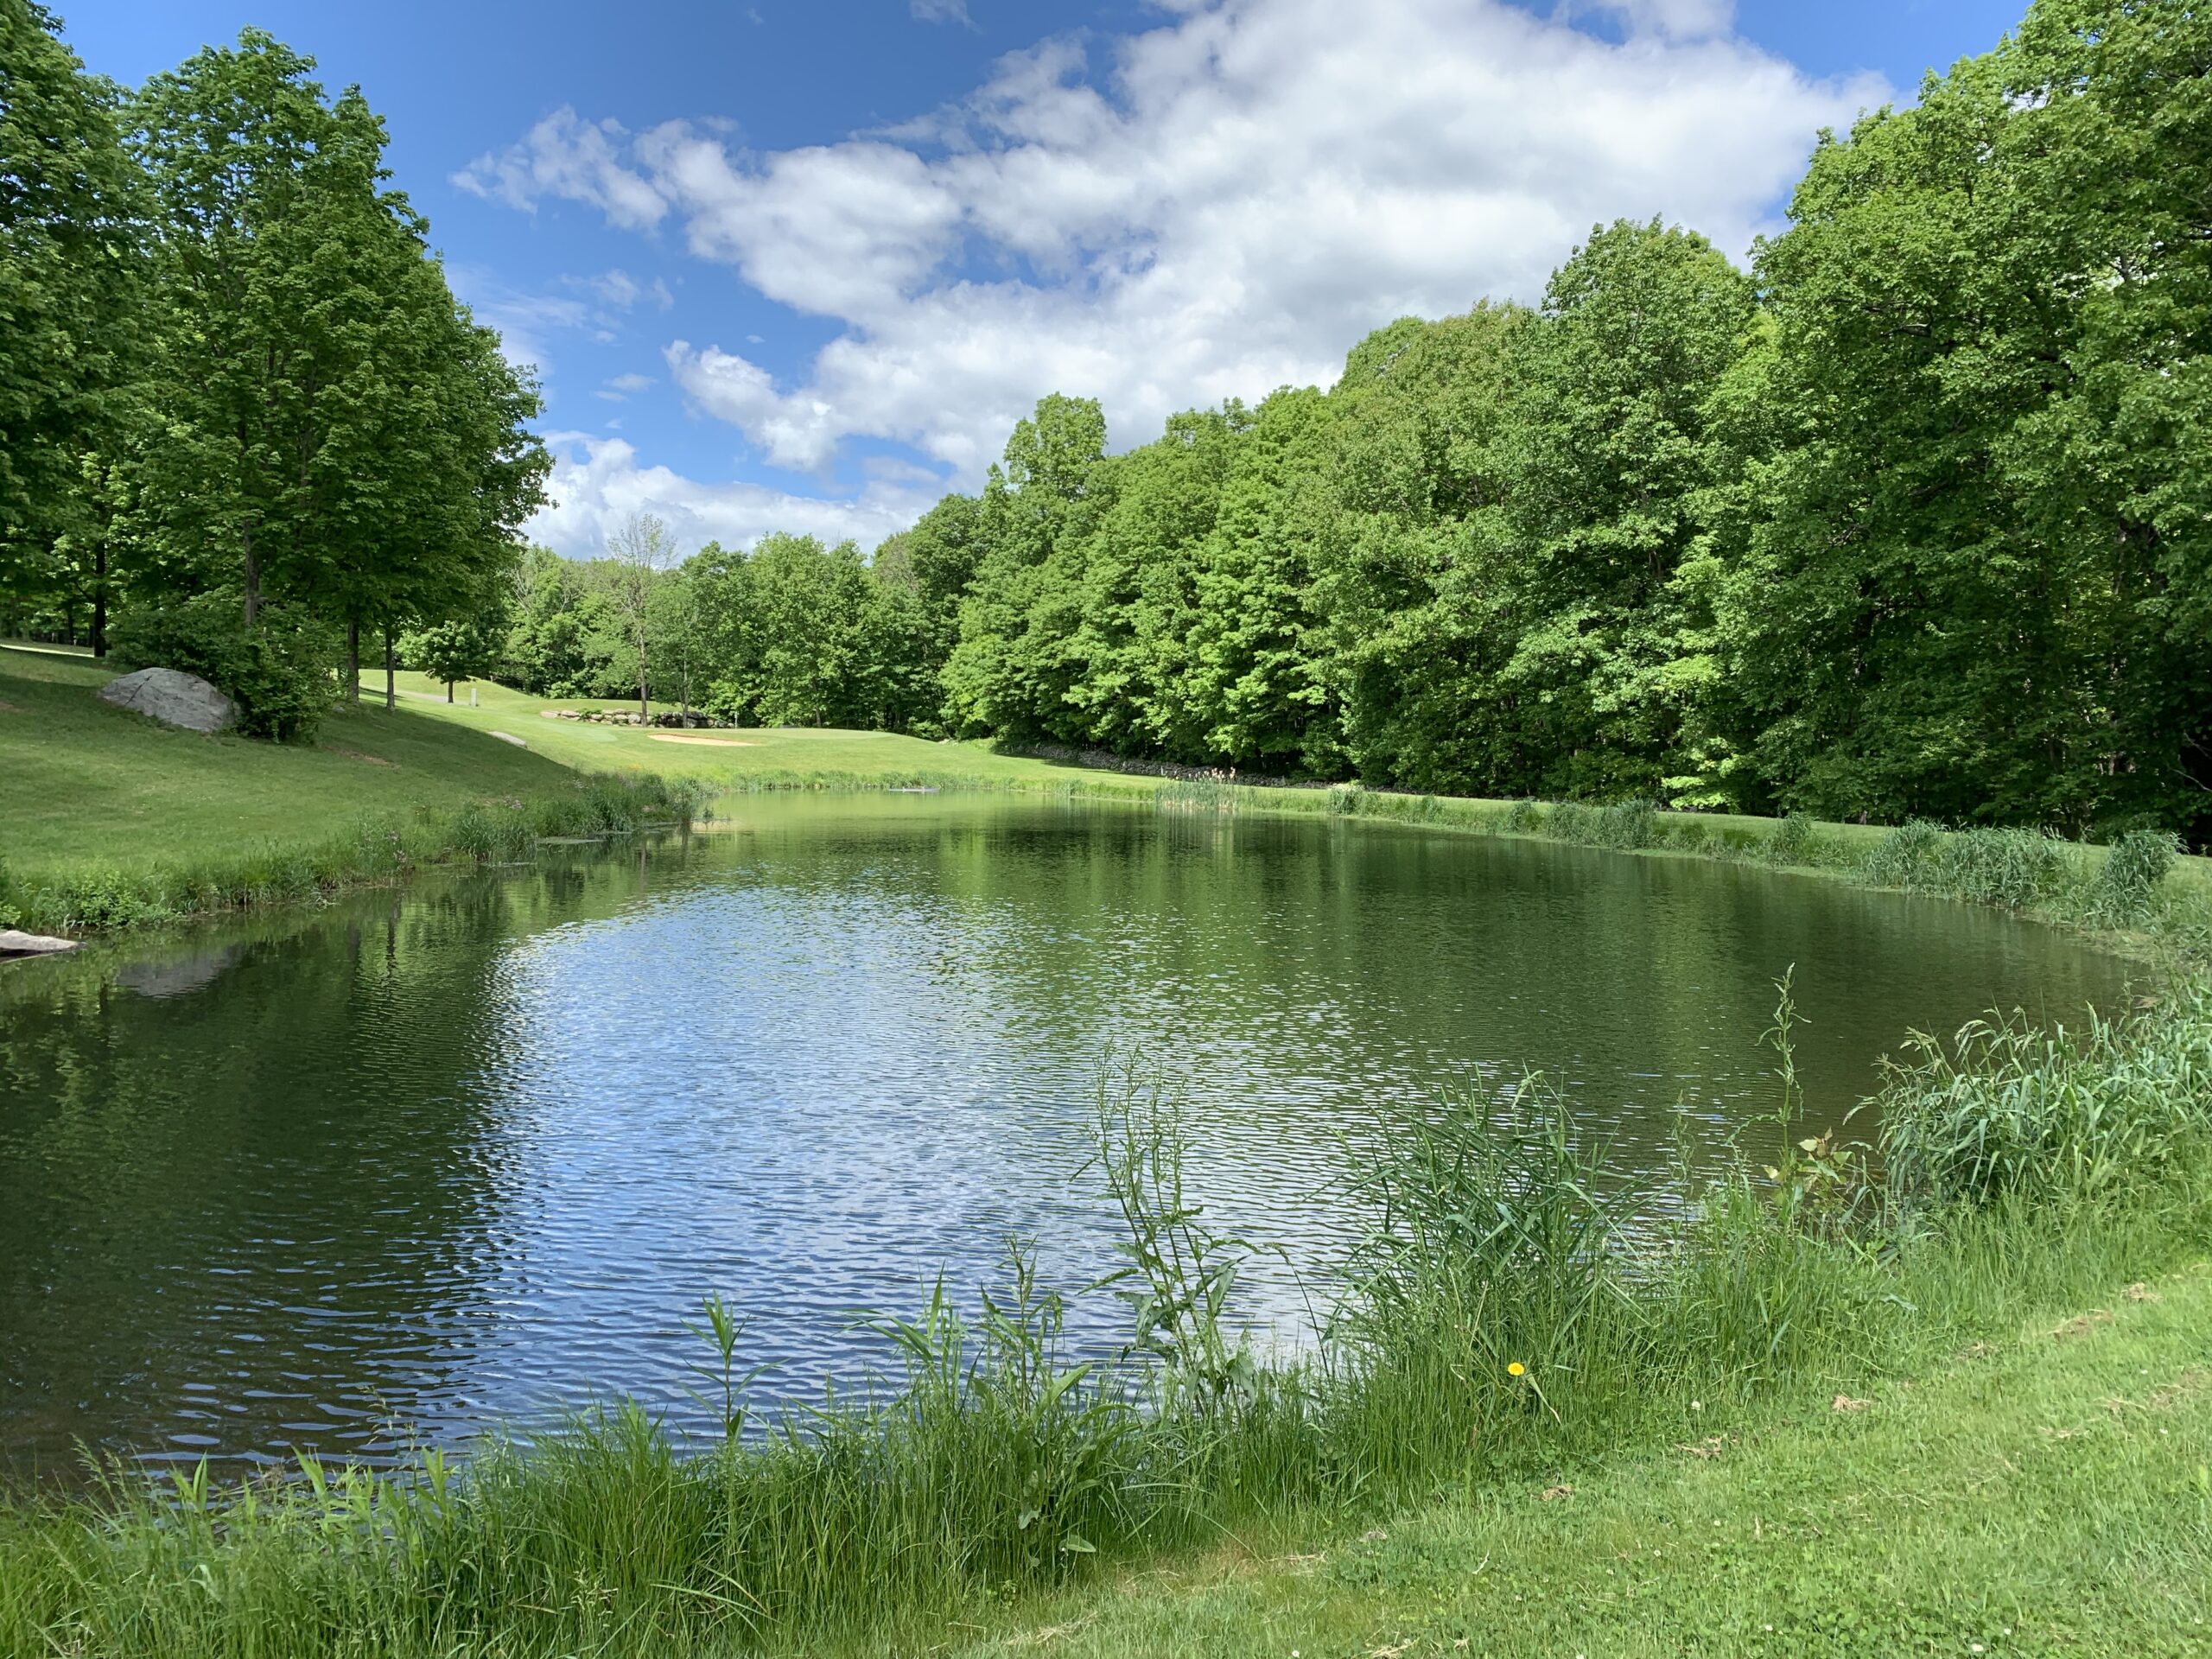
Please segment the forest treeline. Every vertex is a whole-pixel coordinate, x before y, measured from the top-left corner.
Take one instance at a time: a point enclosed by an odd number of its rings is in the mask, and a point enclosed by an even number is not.
[[[774,535],[743,554],[711,545],[678,566],[658,524],[635,520],[601,562],[529,553],[478,607],[406,612],[410,659],[435,671],[497,673],[552,695],[658,695],[747,722],[836,724],[1098,747],[1131,756],[1438,792],[1606,799],[1855,818],[2041,823],[2076,832],[2212,826],[2212,17],[2183,0],[2038,0],[2012,37],[1816,146],[1781,230],[1740,269],[1694,232],[1656,221],[1599,226],[1555,271],[1540,302],[1391,322],[1352,347],[1338,383],[1175,416],[1154,442],[1113,454],[1097,403],[1056,394],[1017,426],[979,495],[951,495],[874,552]]]
[[[238,697],[248,728],[274,737],[304,734],[353,677],[337,669],[368,638],[480,613],[499,602],[515,565],[519,526],[542,502],[549,457],[528,426],[541,407],[536,389],[451,294],[421,217],[388,181],[383,125],[355,88],[327,97],[307,60],[254,29],[130,91],[87,73],[34,0],[0,0],[0,628],[76,638],[127,659],[200,671]]]

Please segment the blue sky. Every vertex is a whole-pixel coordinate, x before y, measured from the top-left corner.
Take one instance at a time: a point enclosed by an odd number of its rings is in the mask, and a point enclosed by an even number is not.
[[[1328,378],[1358,334],[1406,312],[1439,315],[1489,295],[1529,298],[1592,222],[1656,214],[1701,229],[1735,256],[1776,221],[1815,130],[1912,91],[1924,70],[1990,48],[2018,18],[2022,0],[1744,0],[1506,4],[1500,0],[1178,0],[1144,5],[934,0],[715,3],[384,0],[377,7],[291,0],[63,0],[67,36],[92,69],[133,82],[255,23],[316,58],[327,86],[358,82],[388,122],[396,178],[429,216],[456,288],[544,378],[558,505],[533,530],[564,552],[588,554],[630,512],[660,512],[688,547],[788,528],[874,543],[949,487],[973,488],[1014,416],[1049,390],[1102,397],[1116,446],[1147,440],[1171,410]]]

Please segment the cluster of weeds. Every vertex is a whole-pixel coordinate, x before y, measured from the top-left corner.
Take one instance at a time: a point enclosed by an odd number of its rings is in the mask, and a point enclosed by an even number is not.
[[[1651,803],[1637,801],[1594,806],[1567,802],[1553,807],[1545,823],[1545,831],[1554,838],[1589,846],[1632,851],[1654,846],[1659,842],[1659,810]]]
[[[2092,880],[2087,899],[2088,917],[2101,926],[2126,926],[2139,923],[2150,914],[2181,850],[2179,838],[2169,831],[2139,829],[2127,831],[2111,848]]]
[[[2171,993],[2177,1004],[2161,1018],[2110,1020],[2092,1014],[2082,1029],[2044,1028],[2018,1013],[1973,1021],[1948,1041],[1916,1033],[1904,1060],[1892,1064],[1872,1107],[1879,1116],[1884,1166],[1898,1198],[1984,1203],[1997,1196],[2021,1192],[2092,1194],[2165,1174],[2187,1158],[2202,1156],[2212,1135],[2212,1001],[2201,985],[2184,983]]]
[[[1810,817],[1793,811],[1781,819],[1765,842],[1764,851],[1767,861],[1777,865],[1796,867],[1814,865],[1820,861],[1821,847]]]
[[[1154,797],[1156,806],[1160,810],[1229,816],[1239,810],[1238,787],[1224,778],[1173,779],[1160,785]]]

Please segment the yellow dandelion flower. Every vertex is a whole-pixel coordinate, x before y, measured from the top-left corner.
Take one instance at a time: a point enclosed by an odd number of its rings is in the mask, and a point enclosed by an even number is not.
[[[1526,1368],[1521,1362],[1516,1361],[1509,1363],[1507,1370],[1508,1375],[1514,1377],[1521,1377],[1526,1374]]]

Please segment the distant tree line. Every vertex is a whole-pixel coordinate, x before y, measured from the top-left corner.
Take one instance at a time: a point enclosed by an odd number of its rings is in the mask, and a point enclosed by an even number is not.
[[[8,352],[75,353],[82,394],[38,416],[54,435],[0,477],[13,525],[43,520],[41,601],[219,578],[251,616],[257,584],[295,615],[415,626],[410,656],[563,696],[664,697],[747,722],[834,724],[1100,747],[1131,756],[1426,791],[2111,830],[2212,827],[2212,15],[2184,0],[2038,0],[2005,42],[1818,144],[1781,232],[1740,270],[1696,233],[1656,221],[1600,226],[1554,275],[1541,302],[1391,323],[1354,346],[1338,384],[1173,416],[1159,440],[1111,455],[1096,403],[1053,395],[1017,425],[979,495],[950,495],[873,554],[785,535],[677,562],[659,525],[633,522],[602,561],[495,557],[536,492],[541,455],[521,433],[531,397],[486,345],[467,378],[487,392],[443,457],[478,461],[474,518],[439,517],[460,496],[380,466],[357,397],[264,382],[279,357],[232,350],[194,311],[149,380],[124,372],[129,331],[38,324]],[[258,73],[257,99],[334,134],[286,168],[372,175],[374,124],[351,94],[327,106],[262,39],[113,102],[77,78],[82,156],[44,213],[10,219],[12,283],[16,245],[84,270],[82,314],[105,316],[158,264],[167,307],[214,306],[254,220],[200,161],[220,121],[189,117],[215,75]],[[358,181],[343,196],[365,251],[420,238],[404,209]],[[248,408],[315,424],[333,467],[298,468]],[[0,408],[12,457],[29,407],[11,362]],[[466,316],[442,300],[420,327],[468,333]],[[317,314],[288,290],[259,327]]]
[[[949,607],[933,622],[892,547],[868,563],[851,542],[829,547],[812,537],[768,535],[743,554],[712,543],[678,564],[664,525],[640,514],[615,531],[606,558],[575,561],[533,548],[518,569],[503,611],[475,631],[473,653],[435,659],[439,636],[406,635],[399,641],[402,658],[443,679],[484,675],[552,697],[653,700],[742,724],[833,726],[941,734],[944,692],[939,676],[954,627]]]
[[[279,736],[308,731],[340,688],[354,696],[363,640],[480,613],[510,581],[522,522],[541,502],[548,456],[527,425],[540,410],[537,391],[452,296],[419,216],[388,182],[383,125],[355,88],[327,98],[306,60],[255,29],[129,92],[86,73],[35,0],[0,0],[0,627],[79,639],[133,660],[195,669],[240,698],[249,728]]]

